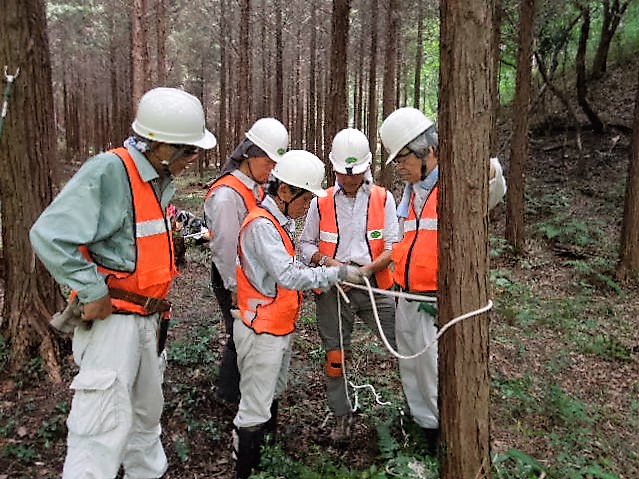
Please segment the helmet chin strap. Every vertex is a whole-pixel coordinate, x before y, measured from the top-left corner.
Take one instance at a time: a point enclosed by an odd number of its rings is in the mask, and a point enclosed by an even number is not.
[[[304,194],[306,191],[303,189],[296,194],[295,194],[291,200],[287,202],[282,198],[281,197],[278,190],[277,194],[277,198],[284,204],[284,208],[283,212],[285,216],[289,217],[289,205]]]
[[[173,174],[170,169],[170,166],[180,159],[184,155],[184,151],[182,149],[178,149],[174,153],[169,160],[164,160],[161,162],[162,168],[164,175],[168,178],[172,178]]]

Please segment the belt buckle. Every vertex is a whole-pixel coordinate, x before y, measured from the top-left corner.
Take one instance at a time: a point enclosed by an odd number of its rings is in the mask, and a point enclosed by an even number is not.
[[[158,298],[152,297],[147,297],[147,298],[144,305],[143,306],[144,309],[152,313],[156,313],[159,309],[160,303],[162,300]]]

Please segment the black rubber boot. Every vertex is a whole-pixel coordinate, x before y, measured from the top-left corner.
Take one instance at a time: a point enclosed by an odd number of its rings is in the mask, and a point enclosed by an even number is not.
[[[240,377],[239,370],[237,364],[237,354],[232,336],[229,336],[223,352],[222,360],[219,368],[219,372],[216,384],[217,388],[217,396],[224,401],[234,404],[238,404],[240,400],[240,387],[239,389]]]
[[[240,391],[239,387],[240,377],[239,370],[237,364],[237,354],[233,338],[233,325],[234,319],[231,314],[232,304],[232,297],[231,292],[224,287],[223,282],[214,264],[212,264],[211,273],[211,284],[222,313],[227,339],[219,368],[219,374],[216,382],[217,392],[217,396],[224,401],[234,404],[238,404],[240,399]]]
[[[424,440],[424,444],[427,454],[430,456],[436,457],[438,453],[439,441],[439,429],[422,428],[422,431]]]
[[[261,448],[264,438],[264,423],[257,426],[237,429],[238,439],[239,437],[236,466],[236,479],[248,479],[252,472],[258,468],[261,456]]]
[[[265,434],[270,437],[270,442],[273,443],[276,441],[277,433],[277,420],[279,405],[278,400],[274,399],[271,405],[270,411],[271,415],[270,419],[264,424]]]

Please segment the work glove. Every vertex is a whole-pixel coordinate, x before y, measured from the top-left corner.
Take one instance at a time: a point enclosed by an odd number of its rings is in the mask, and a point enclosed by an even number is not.
[[[342,281],[344,281],[355,284],[364,284],[364,274],[359,267],[351,265],[342,265],[339,269],[338,278]]]

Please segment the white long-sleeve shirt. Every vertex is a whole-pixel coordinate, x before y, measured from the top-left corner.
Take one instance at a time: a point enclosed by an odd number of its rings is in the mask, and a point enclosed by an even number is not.
[[[212,259],[222,278],[225,288],[231,291],[236,291],[237,287],[236,273],[237,257],[237,246],[239,231],[248,211],[240,194],[228,186],[220,186],[205,202],[204,207],[206,223],[211,235],[209,244],[212,254]],[[235,176],[254,192],[256,199],[260,200],[261,190],[258,184],[239,170],[235,170],[231,174]]]
[[[288,289],[299,290],[318,288],[326,288],[337,282],[339,267],[328,267],[308,268],[289,254],[275,225],[269,220],[265,218],[257,218],[247,225],[240,238],[242,253],[240,257],[240,263],[244,272],[255,288],[263,294],[272,297],[276,295],[276,285],[278,284]],[[260,205],[269,211],[286,230],[293,233],[294,221],[283,214],[271,197],[267,195]]]
[[[336,216],[339,234],[339,240],[336,252],[335,259],[343,263],[352,262],[361,265],[367,265],[373,261],[369,251],[367,239],[367,211],[372,184],[367,179],[357,191],[355,198],[347,197],[339,186],[335,185],[335,194]],[[306,264],[310,264],[311,258],[319,249],[319,228],[320,218],[317,198],[313,198],[307,215],[305,225],[300,237],[300,252],[303,260]],[[383,234],[385,250],[392,250],[393,244],[399,241],[398,221],[396,214],[396,203],[391,193],[387,191],[387,195],[385,207],[385,223]]]

